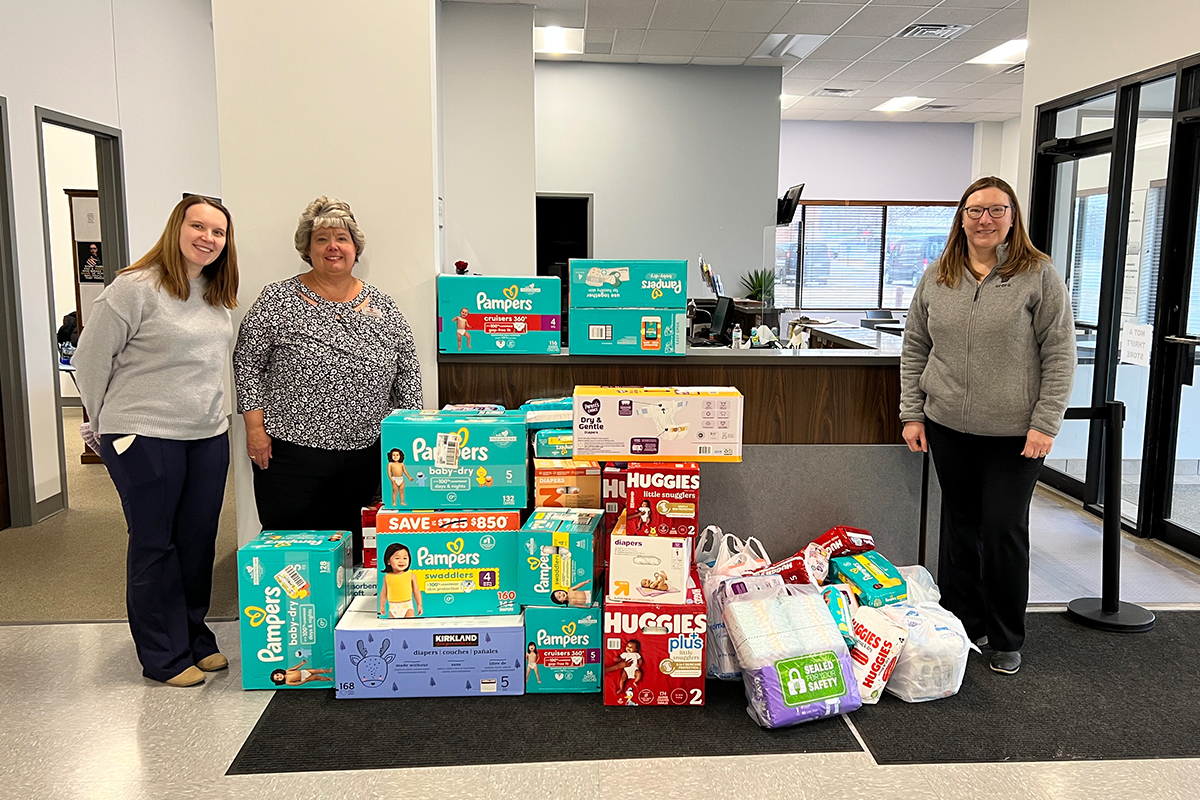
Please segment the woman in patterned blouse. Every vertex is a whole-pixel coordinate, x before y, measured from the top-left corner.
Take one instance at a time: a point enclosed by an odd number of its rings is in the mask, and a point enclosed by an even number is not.
[[[256,504],[264,530],[356,530],[361,508],[373,499],[381,481],[380,423],[392,408],[421,408],[422,384],[412,331],[390,296],[354,276],[351,271],[365,247],[364,237],[347,203],[322,196],[313,201],[301,216],[295,236],[295,248],[312,270],[265,287],[241,323],[233,363],[239,410],[245,423],[248,453],[253,463]]]

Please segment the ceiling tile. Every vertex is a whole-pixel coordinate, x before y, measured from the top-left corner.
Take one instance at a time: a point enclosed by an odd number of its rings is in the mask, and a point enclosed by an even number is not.
[[[919,60],[926,62],[933,62],[961,64],[980,55],[990,49],[1004,43],[1003,41],[989,40],[982,41],[964,40],[960,38],[945,43],[931,51]]]
[[[586,62],[611,63],[637,63],[638,56],[634,54],[602,55],[585,53],[583,59]]]
[[[817,115],[824,112],[819,109],[803,109],[796,107],[782,111],[781,118],[785,120],[799,121],[816,119]]]
[[[994,9],[972,8],[958,7],[957,0],[952,0],[951,7],[941,6],[931,10],[920,18],[919,22],[931,24],[957,24],[975,26],[994,13]]]
[[[1011,4],[1014,0],[952,0],[947,4],[952,6],[992,9],[1002,9]]]
[[[785,78],[826,80],[833,77],[851,65],[852,61],[824,61],[804,60],[785,73]]]
[[[625,28],[646,28],[649,23],[655,0],[589,0],[587,7],[587,26],[618,29]]]
[[[1014,9],[1028,9],[1028,0],[1016,0],[1007,7]]]
[[[812,3],[805,1],[794,4],[774,28],[772,32],[795,34],[832,34],[858,10],[855,6],[846,4],[824,3]]]
[[[1023,97],[1023,84],[1019,85],[1011,85],[994,95],[993,96],[1000,99],[1021,100]]]
[[[942,96],[946,98],[960,99],[965,101],[975,99],[980,99],[991,96],[991,90],[984,84],[975,83],[977,84],[971,84],[959,90],[945,93]]]
[[[855,120],[860,121],[883,122],[888,122],[893,121],[898,114],[894,112],[876,112],[868,111],[857,114]]]
[[[583,28],[586,20],[586,0],[539,0],[535,9],[534,24],[539,27],[554,26],[573,28]]]
[[[920,81],[933,80],[955,65],[950,63],[933,63],[922,61],[918,61],[913,63],[900,66],[897,70],[890,75],[888,79],[902,81]]]
[[[705,35],[703,31],[646,31],[640,55],[659,56],[687,56],[689,60],[694,55]]]
[[[852,110],[834,109],[836,110],[824,111],[819,114],[814,118],[820,121],[850,121],[855,119],[860,112],[856,110]]]
[[[898,5],[920,7],[933,7],[943,0],[873,0],[872,5],[876,6],[893,5]]]
[[[717,31],[731,31],[767,33],[771,31],[795,4],[788,2],[772,2],[740,1],[738,2],[725,2],[710,29]]]
[[[812,53],[809,58],[821,60],[858,60],[887,40],[883,38],[867,37],[853,37],[833,36],[825,42]]]
[[[965,113],[957,111],[939,113],[933,121],[945,123],[963,123],[972,121],[975,115],[970,113]]]
[[[996,112],[992,113],[987,113],[979,115],[980,121],[1003,122],[1016,118],[1019,118],[1020,114],[1019,113],[1001,112]]]
[[[647,55],[643,54],[638,57],[638,63],[651,64],[688,64],[691,60],[691,56],[654,55]]]
[[[793,80],[785,77],[782,82],[782,93],[787,95],[800,96],[808,95],[825,85],[823,81],[807,80]]]
[[[614,39],[615,30],[611,29],[589,28],[585,28],[584,37],[585,43],[598,42],[612,43]]]
[[[629,54],[636,55],[640,52],[643,42],[645,34],[644,30],[617,30],[613,50],[613,54]]]
[[[824,110],[836,108],[843,102],[844,98],[828,97],[821,97],[805,96],[792,108],[799,107],[810,109],[820,109]]]
[[[743,59],[749,57],[762,42],[765,35],[761,33],[753,33],[714,31],[708,31],[695,55],[704,56],[741,57]]]
[[[830,88],[851,89],[860,91],[874,85],[874,82],[861,81],[843,80],[843,76],[840,75],[836,78],[821,82],[820,88]]]
[[[938,46],[939,42],[935,40],[921,39],[908,39],[892,38],[883,41],[880,46],[863,57],[865,61],[880,62],[908,63],[928,53]],[[840,35],[833,38],[839,39]]]
[[[857,97],[875,97],[885,99],[900,96],[908,96],[913,94],[916,84],[899,82],[881,81],[862,90],[858,93]]]
[[[875,62],[861,61],[853,64],[840,74],[839,79],[862,81],[877,81],[888,77],[900,64],[885,62]]]
[[[983,22],[960,35],[959,39],[1000,39],[1006,41],[1021,36],[1026,32],[1028,15],[1025,9],[1011,9],[998,12]]]
[[[936,97],[947,96],[954,92],[964,89],[971,84],[961,83],[937,82],[928,82],[916,87],[915,91],[920,96],[929,96]]]
[[[940,77],[940,81],[949,82],[972,83],[992,76],[1004,67],[1000,65],[963,64],[952,69]]]
[[[712,24],[721,8],[724,0],[657,0],[649,28],[659,30],[708,30]]]
[[[927,8],[907,6],[879,6],[871,5],[864,8],[844,25],[838,34],[889,37],[894,36],[918,18],[927,12]]]
[[[883,101],[879,98],[871,97],[864,97],[857,95],[855,96],[843,99],[842,104],[837,107],[842,110],[854,110],[859,112],[873,108],[879,105]]]
[[[787,57],[783,58],[755,57],[747,60],[746,65],[756,67],[781,67],[785,69],[791,68],[798,63],[798,59]]]
[[[608,42],[584,42],[584,54],[602,54],[607,55],[611,54],[612,44]]]
[[[1001,111],[1005,101],[990,99],[980,99],[964,103],[959,110],[964,112],[979,113]]]
[[[719,57],[697,56],[692,59],[691,63],[697,65],[724,66],[738,66],[744,64],[745,58],[729,57]]]
[[[1019,85],[1023,85],[1023,81],[1024,77],[1023,73],[1006,73],[1002,71],[986,78],[984,82],[994,84]]]

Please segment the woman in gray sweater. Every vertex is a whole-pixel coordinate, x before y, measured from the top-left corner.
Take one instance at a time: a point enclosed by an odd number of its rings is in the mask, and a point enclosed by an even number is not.
[[[236,306],[238,275],[231,217],[221,203],[191,195],[176,206],[159,241],[142,259],[121,272],[93,303],[73,359],[81,397],[93,429],[82,431],[90,446],[99,452],[120,495],[129,530],[127,565],[127,615],[144,676],[176,687],[203,684],[205,673],[229,666],[205,620],[210,603],[216,537],[229,460],[228,421],[224,407],[223,377],[232,331],[230,309]]]
[[[993,649],[991,669],[1009,675],[1020,669],[1029,574],[1029,508],[1040,470],[1061,425],[1073,383],[1076,359],[1073,315],[1065,283],[1046,255],[1036,249],[1027,236],[1014,192],[1004,180],[987,176],[972,183],[963,194],[943,256],[921,278],[907,316],[901,366],[901,415],[904,439],[912,451],[930,451],[942,489],[946,539],[940,579],[944,607],[959,616],[972,639]]]

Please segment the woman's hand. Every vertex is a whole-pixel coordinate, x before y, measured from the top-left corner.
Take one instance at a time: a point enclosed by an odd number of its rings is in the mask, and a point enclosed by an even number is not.
[[[252,461],[259,467],[264,470],[268,468],[268,464],[271,457],[272,438],[266,433],[265,428],[260,426],[256,428],[247,427],[247,452]]]
[[[1048,456],[1052,448],[1054,442],[1054,438],[1038,431],[1032,429],[1028,431],[1026,444],[1021,454],[1028,458],[1040,458]]]
[[[904,424],[902,435],[911,452],[928,452],[928,445],[924,422],[911,421]]]

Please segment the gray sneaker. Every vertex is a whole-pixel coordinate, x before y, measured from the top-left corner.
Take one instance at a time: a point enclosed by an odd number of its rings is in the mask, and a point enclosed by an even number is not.
[[[990,663],[991,670],[998,673],[1011,675],[1015,674],[1019,671],[1021,664],[1021,655],[1019,651],[996,651],[993,656]]]

